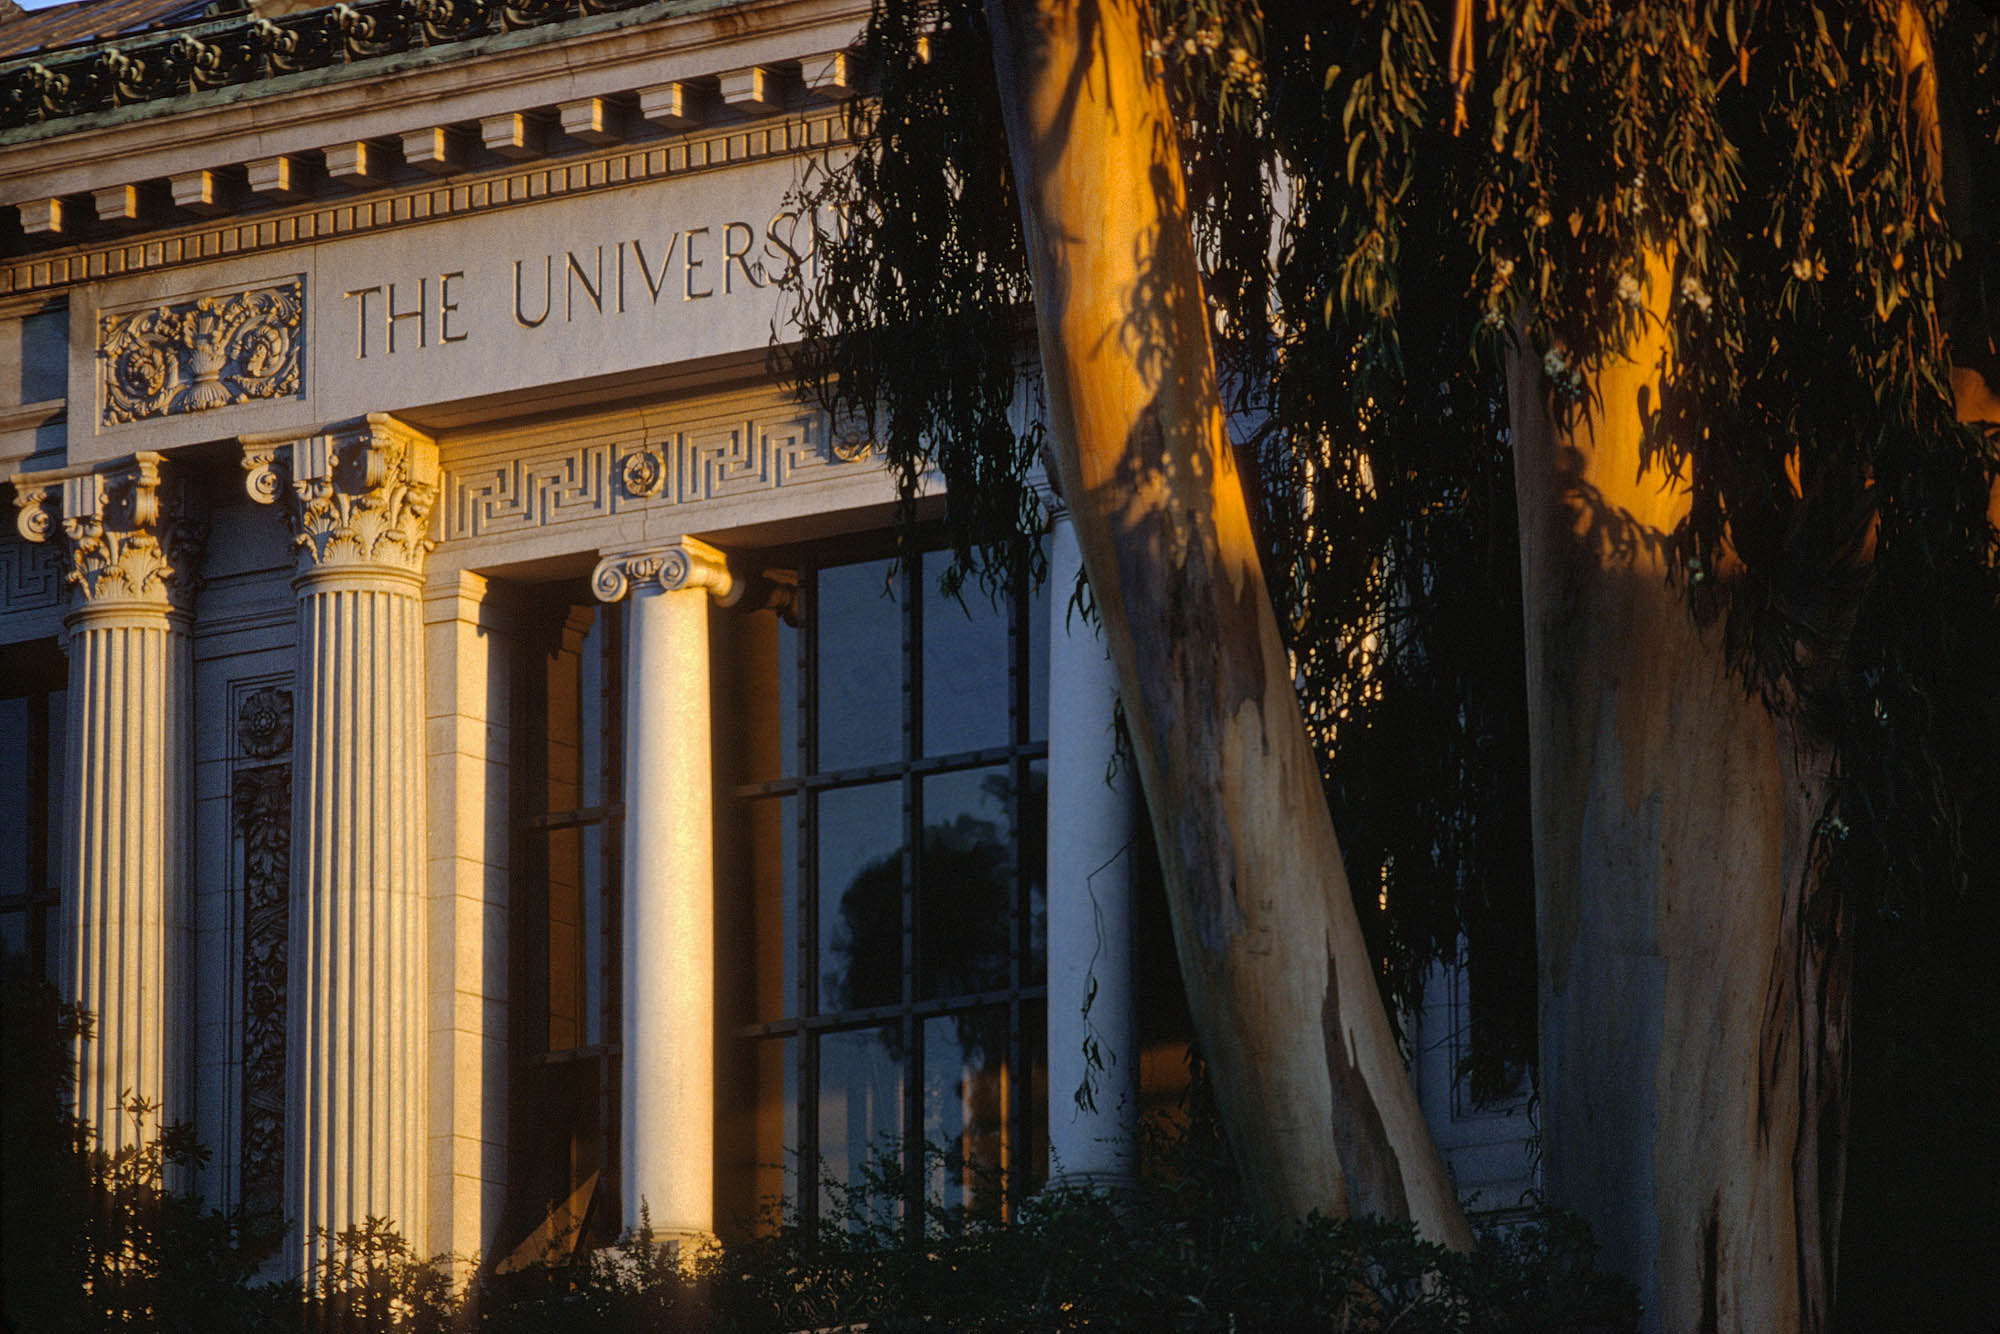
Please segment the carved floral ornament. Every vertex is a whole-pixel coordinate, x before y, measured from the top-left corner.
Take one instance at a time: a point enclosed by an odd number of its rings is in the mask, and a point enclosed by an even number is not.
[[[187,492],[174,478],[163,478],[162,455],[144,451],[101,470],[22,475],[16,479],[18,532],[29,542],[49,542],[59,527],[71,560],[67,578],[92,603],[135,602],[184,605],[192,592],[207,529]]]
[[[154,417],[209,410],[249,401],[296,396],[302,388],[303,282],[296,278],[271,286],[131,312],[103,314],[98,325],[102,424],[116,425]]]
[[[365,419],[324,433],[280,443],[244,440],[245,491],[258,503],[282,505],[291,523],[302,570],[342,567],[387,567],[419,572],[434,543],[430,520],[439,493],[436,443],[385,414],[371,414]]]

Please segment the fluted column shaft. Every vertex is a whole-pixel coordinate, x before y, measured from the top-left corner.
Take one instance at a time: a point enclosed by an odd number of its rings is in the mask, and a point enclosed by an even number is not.
[[[656,1237],[696,1244],[713,1238],[715,1113],[715,897],[708,618],[710,594],[729,602],[739,591],[719,553],[691,538],[660,550],[605,559],[593,583],[605,601],[630,596],[626,632],[622,1030],[621,1195],[626,1227],[638,1227],[642,1206]]]
[[[422,574],[437,467],[434,444],[383,416],[278,448],[245,448],[252,497],[284,502],[299,549],[299,603],[288,983],[285,1199],[295,1268],[306,1274],[331,1251],[329,1235],[382,1218],[427,1254],[427,917]]]
[[[99,1147],[114,1154],[147,1142],[165,1123],[188,1120],[190,1079],[187,954],[188,695],[191,659],[186,616],[202,531],[176,488],[163,484],[161,456],[142,453],[123,463],[67,476],[17,478],[21,532],[32,541],[55,538],[57,496],[78,604],[67,619],[68,675],[59,984],[66,998],[90,1015],[91,1033],[76,1044],[76,1112],[96,1133]],[[125,1108],[136,1097],[157,1107],[142,1123]]]
[[[1082,559],[1067,517],[1057,517],[1050,537],[1050,699],[1048,814],[1048,981],[1049,1141],[1054,1182],[1114,1191],[1133,1182],[1138,1108],[1138,1046],[1134,1008],[1132,871],[1137,806],[1131,765],[1113,767],[1116,670],[1092,627],[1068,616],[1067,592],[1074,584]]]
[[[187,1120],[189,1079],[186,1018],[187,890],[185,710],[190,668],[189,635],[165,606],[90,604],[70,617],[66,781],[65,888],[59,917],[64,995],[93,1017],[93,1036],[77,1044],[77,1112],[97,1131],[99,1146],[112,1153],[144,1142],[166,1122]],[[159,1115],[142,1125],[123,1108],[135,1096],[159,1104]]]
[[[425,924],[421,585],[408,572],[335,570],[310,574],[300,579],[298,711],[294,787],[288,1054],[288,1211],[305,1224],[309,1259],[318,1257],[310,1228],[338,1230],[374,1217],[387,1218],[421,1248],[425,1225]]]

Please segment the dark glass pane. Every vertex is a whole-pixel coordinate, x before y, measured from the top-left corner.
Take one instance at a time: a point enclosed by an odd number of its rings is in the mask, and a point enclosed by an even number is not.
[[[66,741],[66,691],[60,690],[51,693],[48,699],[48,771],[46,856],[47,862],[45,884],[52,887],[62,884],[62,867],[67,770]]]
[[[1024,733],[1028,740],[1046,739],[1048,724],[1048,682],[1052,603],[1065,614],[1073,587],[1055,587],[1046,579],[1028,595],[1023,629],[1027,643],[1029,710]],[[1042,541],[1046,552],[1046,539]]]
[[[891,563],[885,560],[823,569],[818,574],[815,614],[818,636],[818,768],[829,771],[896,760],[902,756],[902,625],[900,605],[887,579]]]
[[[1011,833],[1008,812],[1009,783],[1005,766],[936,775],[923,781],[923,844],[919,868],[918,923],[918,994],[933,997],[1000,989],[1008,986],[1012,934],[1009,911]]]
[[[581,946],[583,1021],[581,1038],[583,1045],[598,1045],[606,1040],[604,1027],[605,981],[608,963],[605,937],[606,919],[605,908],[606,836],[602,825],[591,825],[582,829],[583,932]]]
[[[756,1038],[756,1097],[752,1114],[754,1121],[754,1207],[757,1220],[766,1226],[795,1220],[800,1144],[798,1129],[798,1038]]]
[[[546,923],[548,986],[548,1049],[561,1052],[584,1045],[586,928],[584,907],[590,879],[582,829],[569,827],[548,830],[547,914]]]
[[[1025,925],[1026,947],[1021,967],[1022,985],[1035,986],[1046,984],[1047,932],[1047,762],[1038,760],[1027,765],[1027,780],[1019,805],[1020,837],[1018,855],[1027,919]]]
[[[0,699],[0,775],[6,775],[0,782],[0,895],[26,891],[30,882],[31,794],[28,780],[35,771],[31,749],[31,701],[24,697]]]
[[[937,578],[949,563],[949,553],[933,552],[924,556],[920,581],[923,601],[923,748],[927,755],[945,755],[1003,745],[1009,742],[1009,643],[1004,602],[998,609],[976,585],[963,590],[963,600],[945,596],[938,588]]]
[[[715,678],[716,737],[721,780],[726,783],[762,783],[802,774],[804,758],[799,749],[800,668],[798,658],[799,631],[784,624],[774,611],[720,618],[712,628],[716,645]]]
[[[890,1193],[867,1190],[868,1178],[897,1175],[903,1134],[903,1064],[897,1026],[886,1027],[826,1034],[819,1039],[818,1134],[821,1220],[834,1225],[890,1222],[901,1213]]]
[[[774,616],[777,623],[776,638],[777,722],[779,745],[776,776],[793,776],[804,772],[804,759],[800,749],[801,703],[800,631]]]
[[[924,1127],[927,1199],[948,1209],[963,1208],[976,1216],[999,1217],[1005,1196],[1006,1175],[1014,1168],[1009,1122],[1012,1093],[1009,1067],[1007,1007],[999,1006],[932,1018],[923,1023],[924,1070]]]
[[[1030,1194],[1042,1188],[1048,1178],[1048,1092],[1046,1003],[1038,1000],[1023,1001],[1019,1008],[1019,1037],[1023,1051],[1024,1077],[1015,1082],[1015,1097],[1022,1101],[1019,1123],[1025,1132],[1019,1152],[1010,1158],[1010,1170],[1015,1176],[1013,1183],[1021,1194]]]
[[[608,617],[615,609],[608,607],[586,613],[590,615],[589,627],[578,650],[576,715],[578,719],[577,760],[579,787],[578,806],[593,807],[602,804],[606,798],[603,783],[605,763],[604,728],[605,657]]]
[[[546,658],[545,762],[546,766],[545,810],[552,812],[572,810],[585,805],[586,737],[594,730],[583,704],[584,639],[599,619],[589,607],[576,606],[553,625]]]
[[[798,922],[798,824],[800,797],[786,797],[749,800],[742,807],[748,829],[753,963],[753,1015],[759,1023],[798,1015],[803,1007],[797,984],[800,936]]]
[[[24,908],[0,912],[0,954],[11,959],[25,959],[27,951],[28,929],[28,914]]]
[[[825,792],[818,795],[818,858],[820,1006],[822,1011],[862,1008],[900,1000],[902,971],[902,784],[893,781]]]

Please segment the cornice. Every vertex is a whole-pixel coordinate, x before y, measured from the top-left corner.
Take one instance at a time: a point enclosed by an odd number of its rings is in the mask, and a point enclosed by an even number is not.
[[[224,218],[168,231],[0,260],[0,296],[51,293],[82,283],[216,261],[538,203],[554,199],[695,174],[834,146],[847,141],[843,112],[832,108],[815,113],[594,153],[556,162],[537,162],[487,174],[431,183],[419,182],[357,200],[326,201],[282,211]]]
[[[88,216],[121,189],[139,189],[140,213],[158,213],[169,181],[198,172],[241,172],[243,165],[376,141],[393,162],[396,139],[437,129],[460,128],[511,112],[550,121],[564,104],[591,97],[631,100],[635,91],[689,80],[710,88],[734,71],[770,66],[798,69],[842,50],[858,31],[867,6],[859,0],[761,0],[725,5],[659,1],[546,30],[536,29],[371,59],[0,132],[0,204],[18,203],[31,236],[59,229],[49,209]],[[778,108],[753,105],[734,109],[737,125],[677,123],[669,128],[723,131]],[[374,185],[365,175],[329,184],[335,192]],[[120,207],[120,226],[150,221]],[[634,117],[635,129],[663,136]],[[823,82],[824,96],[845,96]]]

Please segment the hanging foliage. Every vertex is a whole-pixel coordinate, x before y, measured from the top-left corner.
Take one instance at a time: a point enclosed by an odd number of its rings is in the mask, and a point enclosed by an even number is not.
[[[1667,349],[1647,418],[1647,453],[1691,489],[1692,507],[1662,554],[1692,616],[1718,625],[1744,686],[1832,747],[1836,779],[1819,828],[1814,921],[1870,923],[1948,902],[1991,849],[1992,747],[2000,732],[2000,605],[1989,504],[1999,443],[1991,423],[1961,420],[1967,375],[1998,385],[2000,16],[1968,3],[1685,3],[1156,0],[1154,62],[1173,95],[1234,437],[1357,900],[1390,999],[1408,1011],[1429,965],[1471,939],[1477,1090],[1497,1092],[1534,1053],[1535,977],[1519,552],[1503,365],[1512,351],[1530,351],[1564,420],[1592,411],[1589,386],[1663,308]],[[929,474],[941,476],[961,572],[999,579],[1014,537],[1042,520],[1029,480],[1039,446],[1023,372],[1029,290],[981,8],[974,0],[878,0],[863,46],[878,88],[851,111],[856,150],[806,187],[825,228],[797,286],[803,339],[791,370],[840,417],[870,421],[912,504]]]

